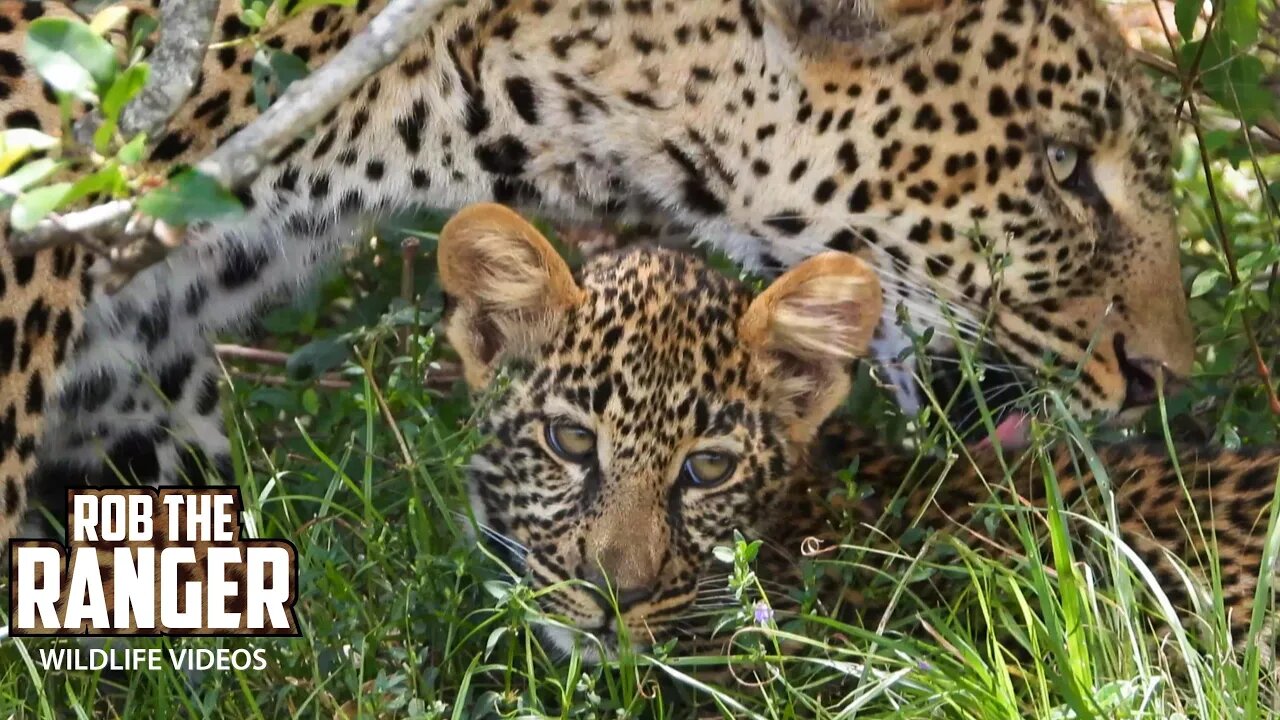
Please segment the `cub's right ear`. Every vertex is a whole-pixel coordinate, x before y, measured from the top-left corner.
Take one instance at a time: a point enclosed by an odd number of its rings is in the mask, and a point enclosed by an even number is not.
[[[526,357],[550,336],[554,321],[567,309],[581,302],[584,294],[574,281],[569,267],[540,233],[511,209],[495,204],[478,204],[466,208],[454,216],[441,231],[438,252],[439,273],[444,292],[455,303],[445,318],[446,336],[462,360],[466,381],[473,390],[485,387],[497,362],[507,357]]]

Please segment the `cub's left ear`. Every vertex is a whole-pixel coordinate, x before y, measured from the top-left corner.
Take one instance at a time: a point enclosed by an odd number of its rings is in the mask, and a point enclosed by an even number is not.
[[[751,304],[739,323],[739,335],[776,391],[780,404],[792,418],[790,435],[797,441],[808,442],[833,410],[844,400],[850,389],[850,361],[865,356],[880,317],[882,302],[880,285],[874,270],[860,259],[846,253],[830,252],[810,258],[780,277]]]
[[[460,356],[468,384],[475,390],[486,386],[494,367],[506,357],[529,357],[551,334],[555,321],[569,308],[581,302],[584,293],[574,281],[569,267],[540,233],[514,211],[497,204],[479,204],[468,207],[454,216],[441,231],[438,252],[439,273],[444,292],[455,304],[445,316],[446,337]]]

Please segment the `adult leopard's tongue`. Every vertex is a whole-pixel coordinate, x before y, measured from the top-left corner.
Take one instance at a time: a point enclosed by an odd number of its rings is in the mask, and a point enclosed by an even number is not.
[[[1028,445],[1030,441],[1029,434],[1029,422],[1027,414],[1023,412],[1015,411],[1005,416],[995,428],[994,437],[998,439],[1002,448],[1019,448]],[[991,447],[992,441],[989,437],[977,442],[977,448]]]

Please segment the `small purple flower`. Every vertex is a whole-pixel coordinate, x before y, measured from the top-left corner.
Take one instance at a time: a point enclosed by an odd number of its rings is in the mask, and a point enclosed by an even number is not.
[[[754,607],[754,619],[757,625],[765,625],[772,621],[774,617],[774,611],[763,601],[758,601]]]

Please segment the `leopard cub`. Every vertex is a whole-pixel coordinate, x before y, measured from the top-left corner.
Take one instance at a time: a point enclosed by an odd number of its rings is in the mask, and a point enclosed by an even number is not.
[[[690,647],[711,643],[713,611],[724,598],[729,567],[713,559],[713,548],[733,542],[734,531],[766,541],[757,561],[760,575],[789,587],[799,585],[806,546],[890,544],[914,524],[969,527],[955,535],[991,546],[1007,546],[1008,523],[972,522],[983,505],[1016,503],[1044,507],[1044,457],[1009,455],[1007,473],[993,450],[972,449],[956,463],[941,463],[882,445],[835,413],[850,392],[850,363],[865,353],[881,311],[880,289],[874,271],[852,255],[832,252],[801,262],[758,295],[690,254],[636,247],[591,259],[575,274],[533,227],[505,207],[484,204],[461,211],[442,231],[439,249],[440,280],[451,302],[444,326],[474,391],[494,394],[478,422],[489,441],[469,461],[471,506],[481,529],[532,582],[546,613],[567,620],[541,629],[550,646],[565,652],[581,639],[587,658],[608,657],[625,641],[641,648],[676,637]],[[1198,566],[1216,553],[1232,629],[1241,634],[1247,626],[1280,456],[1275,450],[1236,453],[1187,447],[1173,460],[1158,446],[1123,444],[1100,451],[1114,489],[1121,532],[1177,606],[1190,607],[1192,599],[1179,575],[1180,560]],[[1063,447],[1048,454],[1065,505],[1098,500],[1099,482]],[[857,461],[857,479],[876,495],[841,508],[839,472]],[[907,500],[903,511],[883,516],[878,510],[901,491]],[[920,468],[926,481],[919,490],[903,489]],[[826,599],[835,600],[843,589],[828,581]],[[879,523],[873,531],[858,518]]]

